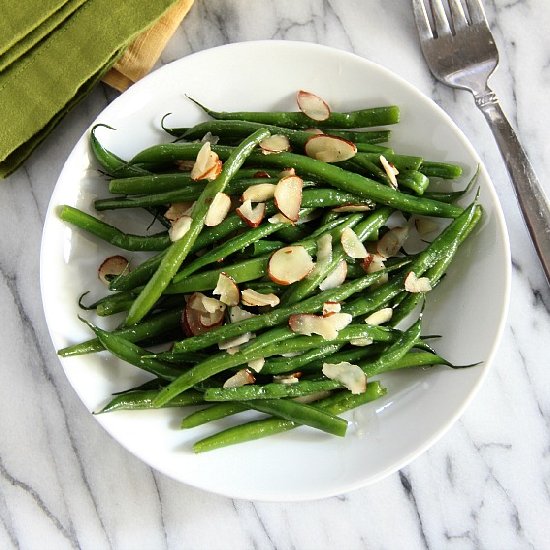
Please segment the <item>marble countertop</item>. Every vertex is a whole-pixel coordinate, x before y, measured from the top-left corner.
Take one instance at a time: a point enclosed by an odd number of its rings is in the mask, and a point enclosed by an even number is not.
[[[227,43],[257,39],[283,39],[315,42],[347,50],[386,66],[430,96],[449,113],[483,158],[496,186],[509,228],[513,262],[512,292],[509,317],[492,370],[466,413],[436,445],[401,471],[376,484],[339,497],[304,503],[280,504],[231,500],[179,484],[146,466],[106,434],[81,403],[64,376],[49,337],[42,310],[39,286],[39,252],[41,232],[48,201],[66,157],[83,131],[116,94],[101,85],[70,114],[22,168],[1,185],[0,303],[6,324],[0,332],[0,548],[33,548],[145,549],[170,548],[239,549],[478,548],[497,549],[550,548],[550,361],[546,347],[550,342],[550,293],[527,235],[501,159],[487,125],[468,94],[446,88],[432,79],[421,56],[409,1],[363,2],[359,0],[255,0],[199,0],[164,52],[162,64],[196,51]],[[510,2],[486,0],[487,14],[500,51],[501,64],[491,83],[512,123],[516,127],[546,190],[550,195],[550,104],[547,96],[550,85],[550,5],[544,0]]]

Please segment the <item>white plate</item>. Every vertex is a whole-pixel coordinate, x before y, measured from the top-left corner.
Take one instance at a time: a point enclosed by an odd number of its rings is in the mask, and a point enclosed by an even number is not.
[[[440,438],[464,410],[485,376],[502,332],[508,301],[510,270],[509,245],[501,209],[487,173],[481,168],[480,199],[486,213],[482,224],[461,250],[443,283],[429,297],[423,332],[442,334],[436,349],[457,364],[484,361],[480,367],[456,371],[444,368],[396,373],[382,377],[389,390],[386,397],[347,416],[354,421],[345,440],[302,428],[271,438],[199,455],[191,453],[192,442],[227,425],[229,421],[187,431],[177,429],[182,413],[177,410],[122,412],[95,416],[105,429],[131,452],[156,469],[181,482],[231,497],[279,501],[304,500],[340,494],[374,482],[406,465]],[[159,129],[160,116],[173,111],[169,123],[188,127],[204,117],[184,95],[189,95],[218,110],[295,110],[295,92],[301,88],[320,94],[336,110],[350,110],[368,106],[396,104],[402,108],[402,122],[392,129],[392,144],[399,152],[423,155],[429,159],[458,161],[465,169],[464,183],[481,161],[465,137],[442,110],[407,83],[385,69],[351,54],[314,44],[270,41],[234,44],[201,52],[167,65],[141,81],[107,107],[96,121],[114,126],[118,131],[100,130],[101,143],[125,159],[151,144],[169,140]],[[114,249],[62,224],[55,214],[59,204],[68,204],[92,212],[95,195],[105,195],[105,179],[97,173],[88,148],[88,132],[78,142],[64,166],[50,203],[44,230],[41,257],[41,283],[43,302],[50,333],[56,349],[91,337],[89,331],[78,320],[77,296],[86,289],[96,298],[104,291],[96,277],[96,268]],[[111,393],[127,388],[147,378],[139,371],[103,353],[61,360],[70,382],[90,412],[99,409]],[[129,215],[109,213],[105,218],[119,225],[129,222]]]

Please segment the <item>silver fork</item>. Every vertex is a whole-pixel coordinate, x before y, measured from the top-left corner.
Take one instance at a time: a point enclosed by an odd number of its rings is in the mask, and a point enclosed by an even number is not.
[[[550,285],[550,208],[549,203],[521,144],[516,134],[504,114],[495,93],[488,87],[487,80],[499,63],[498,52],[480,0],[465,0],[465,5],[459,0],[447,0],[450,17],[446,13],[442,0],[430,0],[433,29],[423,0],[412,0],[414,13],[424,56],[431,71],[438,80],[451,87],[467,90],[473,94],[477,106],[483,113],[493,133],[513,184],[522,213],[547,279]]]

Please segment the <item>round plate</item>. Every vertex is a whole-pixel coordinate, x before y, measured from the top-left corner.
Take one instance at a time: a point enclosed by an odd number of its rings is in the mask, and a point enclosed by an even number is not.
[[[195,456],[191,443],[234,422],[235,418],[187,431],[177,429],[183,413],[178,409],[111,413],[95,417],[122,445],[152,467],[177,480],[213,492],[237,498],[282,501],[314,499],[339,494],[375,482],[409,463],[445,433],[466,407],[485,376],[502,332],[508,302],[510,270],[509,245],[501,209],[486,171],[481,166],[479,199],[484,208],[484,220],[463,247],[443,283],[428,296],[423,333],[442,335],[436,349],[455,364],[483,363],[477,367],[461,370],[438,368],[391,373],[382,377],[388,396],[348,414],[351,426],[344,440],[305,428],[257,441]],[[349,53],[307,43],[267,41],[234,44],[197,53],[163,67],[142,80],[108,106],[96,120],[117,130],[99,129],[100,141],[124,159],[152,144],[171,140],[159,129],[161,116],[171,111],[170,125],[189,127],[205,117],[186,94],[217,110],[296,110],[295,93],[302,88],[322,96],[335,111],[389,104],[401,106],[402,122],[392,128],[391,144],[398,152],[421,155],[432,160],[455,161],[464,167],[465,175],[455,186],[461,189],[481,161],[463,134],[443,111],[413,87],[385,69]],[[93,199],[107,194],[105,178],[98,172],[89,150],[89,135],[86,131],[67,160],[52,197],[44,228],[41,256],[41,288],[46,319],[56,349],[90,338],[90,332],[79,320],[78,295],[90,289],[90,301],[106,292],[96,276],[97,266],[116,249],[61,223],[56,215],[58,205],[68,204],[93,213]],[[113,393],[146,381],[148,375],[104,353],[60,360],[70,382],[90,412],[99,409]],[[105,219],[135,233],[143,232],[144,218],[126,211],[106,213]],[[103,327],[114,327],[119,318],[98,320]],[[98,321],[89,311],[84,314],[93,321]]]

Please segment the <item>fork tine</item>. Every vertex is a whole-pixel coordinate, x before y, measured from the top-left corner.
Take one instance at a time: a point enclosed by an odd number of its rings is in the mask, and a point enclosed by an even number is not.
[[[441,0],[430,0],[431,7],[434,20],[435,29],[438,37],[446,35],[451,33],[450,26]]]
[[[487,22],[484,9],[481,0],[466,0],[468,8],[470,19],[472,24],[481,23],[487,25]]]
[[[465,15],[462,4],[460,0],[449,0],[451,15],[453,26],[455,33],[460,30],[468,26],[468,22]]]
[[[413,10],[417,27],[419,34],[421,40],[427,40],[433,38],[433,33],[431,29],[429,20],[428,18],[423,0],[413,0]]]

